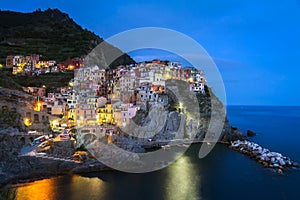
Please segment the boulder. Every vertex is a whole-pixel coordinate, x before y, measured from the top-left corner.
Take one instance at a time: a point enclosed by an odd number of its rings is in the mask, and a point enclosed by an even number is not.
[[[248,137],[252,137],[256,136],[256,133],[250,130],[247,130],[247,135]]]
[[[282,165],[282,166],[286,165],[286,164],[281,158],[279,161],[280,165]]]
[[[282,169],[278,169],[277,172],[278,173],[283,175],[283,170]]]
[[[272,165],[275,167],[278,168],[279,166],[280,165],[276,163]]]

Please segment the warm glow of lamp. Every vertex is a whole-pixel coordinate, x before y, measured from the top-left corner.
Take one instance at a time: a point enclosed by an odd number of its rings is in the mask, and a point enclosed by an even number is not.
[[[42,102],[38,101],[35,106],[34,109],[36,111],[40,112],[43,104]]]
[[[59,125],[59,124],[58,120],[54,120],[52,121],[53,125],[56,125],[54,126],[58,125]]]
[[[27,126],[27,127],[32,125],[32,121],[28,118],[24,118],[23,121],[24,125]]]
[[[22,67],[18,67],[17,69],[17,73],[19,73],[23,72],[23,68]]]
[[[68,69],[70,70],[74,70],[75,67],[72,65],[68,65]]]

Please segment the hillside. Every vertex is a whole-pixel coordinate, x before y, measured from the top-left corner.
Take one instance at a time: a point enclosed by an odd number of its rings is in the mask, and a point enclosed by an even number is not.
[[[63,13],[57,9],[49,9],[45,11],[38,10],[31,13],[25,13],[6,11],[0,11],[0,63],[5,63],[6,56],[12,54],[21,54],[25,55],[32,54],[41,54],[43,60],[48,60],[52,59],[58,62],[63,62],[69,58],[80,57],[85,56],[100,43],[104,40],[88,30],[84,29],[73,21],[67,14]],[[129,64],[135,62],[129,56],[125,54],[113,62],[109,67],[113,67],[122,64]],[[116,52],[120,52],[120,50],[108,44],[110,51]],[[108,55],[106,50],[100,59],[106,59]]]
[[[8,88],[11,89],[22,90],[22,86],[17,82],[13,80],[12,71],[13,70],[7,69],[1,69],[0,67],[0,87]]]

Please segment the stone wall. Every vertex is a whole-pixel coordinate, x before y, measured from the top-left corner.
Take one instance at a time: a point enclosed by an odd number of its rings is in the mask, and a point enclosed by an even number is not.
[[[54,118],[53,116],[43,112],[40,112],[34,111],[32,106],[30,106],[28,102],[21,102],[20,100],[16,99],[0,99],[0,114],[5,115],[9,115],[9,117],[11,117],[15,116],[13,120],[9,120],[13,122],[8,123],[7,121],[7,125],[16,127],[21,131],[26,131],[30,129],[44,132],[48,132],[50,130],[49,121],[50,120]],[[32,123],[29,127],[26,127],[23,122],[25,118],[29,119]]]
[[[60,141],[55,141],[52,148],[46,152],[46,153],[55,157],[66,158],[70,158],[75,152],[75,140],[65,140]]]

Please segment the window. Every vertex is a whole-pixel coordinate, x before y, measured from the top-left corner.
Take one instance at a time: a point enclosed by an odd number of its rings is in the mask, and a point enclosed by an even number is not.
[[[34,122],[39,122],[39,118],[38,114],[34,114]]]

